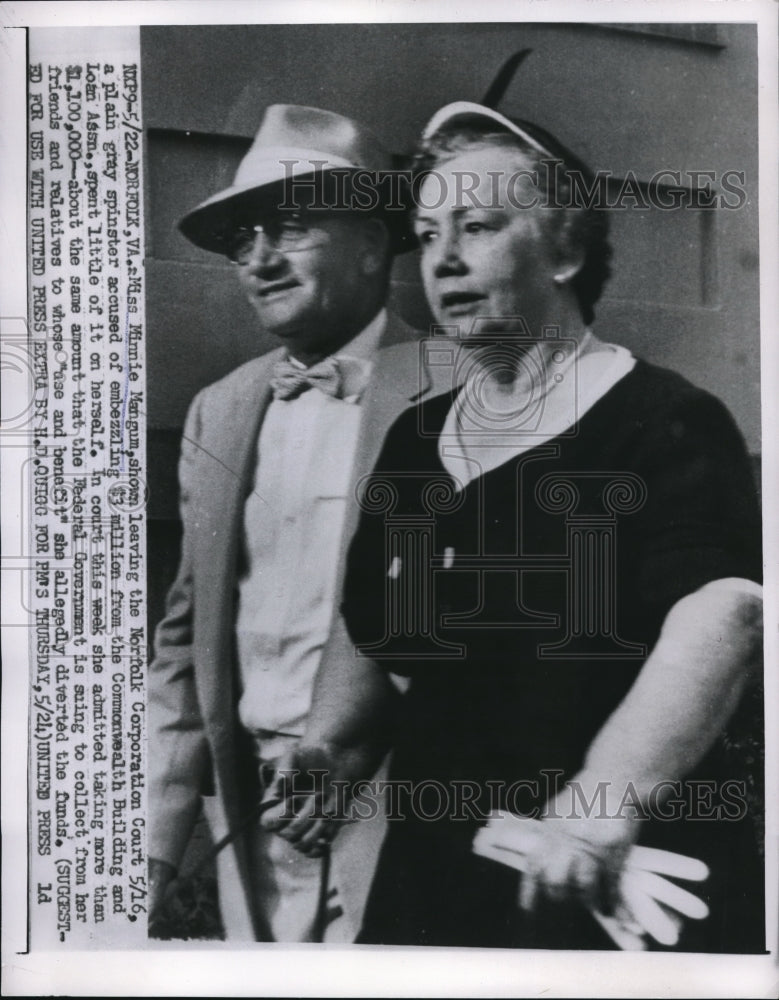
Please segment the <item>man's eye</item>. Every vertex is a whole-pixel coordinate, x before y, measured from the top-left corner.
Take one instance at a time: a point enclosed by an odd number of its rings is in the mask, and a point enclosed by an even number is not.
[[[228,253],[234,253],[243,252],[248,248],[250,251],[253,246],[256,234],[255,230],[245,227],[240,227],[230,235],[228,243]]]
[[[416,234],[419,243],[423,245],[432,243],[437,237],[437,233],[431,230],[423,230],[421,231],[417,231]]]
[[[475,234],[487,231],[489,227],[485,224],[479,221],[471,220],[464,225],[464,232],[471,234]]]

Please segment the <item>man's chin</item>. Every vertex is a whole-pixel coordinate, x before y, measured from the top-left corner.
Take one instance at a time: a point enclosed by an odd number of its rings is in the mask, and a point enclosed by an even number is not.
[[[264,331],[278,338],[285,340],[300,336],[302,331],[306,329],[308,325],[298,312],[285,308],[281,308],[281,303],[277,304],[255,300],[253,304],[255,312]]]
[[[307,323],[301,326],[290,319],[282,322],[279,317],[271,317],[266,322],[265,317],[261,316],[263,332],[273,337],[285,347],[293,357],[297,357],[306,364],[311,363],[311,359],[327,355],[330,351],[330,343],[324,335],[322,325]]]

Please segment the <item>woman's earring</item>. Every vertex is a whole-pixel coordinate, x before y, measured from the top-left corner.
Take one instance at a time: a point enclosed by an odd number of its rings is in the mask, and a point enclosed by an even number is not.
[[[581,265],[581,261],[574,261],[569,264],[559,272],[553,276],[554,283],[558,285],[562,285],[571,280],[580,269]]]

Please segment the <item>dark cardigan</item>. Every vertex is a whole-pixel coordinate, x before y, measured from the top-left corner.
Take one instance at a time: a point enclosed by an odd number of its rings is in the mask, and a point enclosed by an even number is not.
[[[456,494],[438,456],[438,439],[453,396],[447,393],[403,414],[390,431],[363,501],[363,514],[349,553],[343,610],[353,640],[387,669],[412,678],[398,721],[391,778],[397,782],[395,812],[373,887],[360,940],[375,943],[549,947],[612,947],[585,912],[555,907],[528,922],[517,913],[515,873],[469,853],[474,830],[492,806],[528,813],[580,768],[589,743],[631,686],[674,603],[708,582],[725,577],[761,578],[760,519],[749,462],[741,437],[723,404],[677,375],[639,361],[571,430],[491,469]],[[690,776],[680,822],[648,821],[640,841],[706,858],[714,871],[705,889],[714,916],[689,928],[679,947],[691,950],[761,950],[762,903],[750,821],[723,822],[722,781],[729,776],[718,745]],[[689,819],[703,810],[696,780],[717,782],[705,816]],[[728,881],[744,874],[745,889]]]

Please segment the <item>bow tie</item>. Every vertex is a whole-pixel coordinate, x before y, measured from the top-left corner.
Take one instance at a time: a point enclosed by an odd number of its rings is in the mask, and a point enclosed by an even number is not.
[[[285,400],[293,399],[311,388],[315,388],[335,398],[341,398],[343,383],[342,373],[338,360],[333,357],[329,357],[308,368],[301,368],[287,360],[276,363],[274,367],[274,374],[270,384],[275,398]]]

